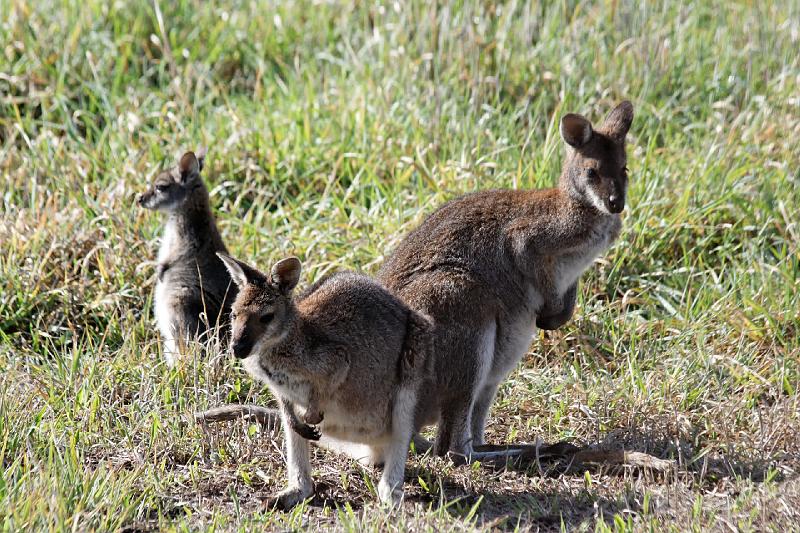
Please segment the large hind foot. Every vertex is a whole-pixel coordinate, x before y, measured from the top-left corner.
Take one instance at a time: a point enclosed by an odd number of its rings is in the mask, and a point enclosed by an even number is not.
[[[289,510],[299,504],[306,499],[313,495],[313,489],[309,491],[304,491],[299,488],[287,488],[280,492],[274,496],[267,499],[265,504],[268,509],[275,509],[283,511]]]

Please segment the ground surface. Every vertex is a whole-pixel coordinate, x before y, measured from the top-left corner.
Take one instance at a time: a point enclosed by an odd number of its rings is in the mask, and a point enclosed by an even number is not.
[[[800,523],[800,256],[800,8],[797,2],[704,2],[695,7],[622,1],[529,3],[445,2],[437,8],[383,3],[106,2],[53,3],[0,0],[0,458],[0,515],[5,529],[140,530],[162,528],[213,530],[326,526],[347,530],[444,529],[787,530]],[[375,504],[375,472],[321,451],[314,458],[319,497],[288,514],[267,512],[260,500],[282,486],[281,439],[240,421],[203,430],[187,418],[191,411],[238,400],[270,405],[271,399],[228,355],[207,356],[172,371],[163,365],[151,307],[160,218],[136,208],[132,199],[154,172],[188,147],[209,146],[207,177],[223,234],[233,253],[263,265],[293,252],[305,260],[304,284],[340,267],[374,272],[399,239],[437,205],[464,192],[493,187],[542,187],[554,184],[563,152],[555,127],[560,114],[579,111],[596,120],[623,97],[633,100],[637,115],[629,137],[631,185],[621,240],[584,276],[575,319],[561,331],[539,336],[521,366],[503,385],[488,428],[491,443],[565,440],[645,452],[678,461],[679,469],[668,475],[606,467],[573,470],[458,468],[436,458],[412,458],[406,478],[407,504],[391,514]]]

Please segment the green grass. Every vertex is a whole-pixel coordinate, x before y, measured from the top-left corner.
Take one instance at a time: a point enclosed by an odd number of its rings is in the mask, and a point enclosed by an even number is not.
[[[0,517],[4,530],[293,529],[317,525],[345,530],[470,530],[474,528],[620,530],[783,530],[800,520],[800,251],[800,6],[795,2],[700,2],[694,5],[617,1],[494,4],[490,2],[397,3],[261,2],[33,2],[0,0],[0,459]],[[270,402],[270,397],[227,355],[200,358],[175,371],[165,368],[151,311],[160,218],[132,203],[152,174],[188,147],[209,146],[206,176],[224,237],[233,253],[263,266],[291,252],[305,261],[305,283],[340,267],[374,272],[402,236],[439,204],[469,190],[552,186],[564,152],[555,126],[562,113],[580,112],[597,121],[623,97],[634,101],[636,116],[629,138],[631,185],[621,240],[583,277],[577,312],[570,325],[533,343],[530,355],[502,387],[489,426],[490,442],[574,439],[675,458],[680,470],[670,477],[607,469],[556,475],[455,466],[426,457],[409,460],[404,509],[390,513],[375,505],[374,472],[320,451],[313,462],[321,495],[310,505],[285,514],[266,511],[260,501],[284,483],[279,439],[242,423],[202,429],[188,419],[192,410],[234,401]]]

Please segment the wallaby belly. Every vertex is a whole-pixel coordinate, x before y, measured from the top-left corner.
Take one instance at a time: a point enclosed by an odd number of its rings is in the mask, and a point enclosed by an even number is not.
[[[521,305],[517,308],[508,310],[499,317],[496,335],[494,357],[490,374],[487,381],[499,383],[514,369],[530,347],[536,331],[536,311],[542,304],[542,298],[536,290],[531,287],[528,292],[528,300],[526,304]]]
[[[347,442],[375,445],[386,443],[391,437],[391,417],[387,416],[387,409],[381,408],[374,410],[363,410],[355,412],[345,408],[336,402],[332,401],[322,403],[322,410],[324,414],[324,419],[318,427],[323,434],[335,439]]]
[[[163,337],[172,339],[174,333],[172,330],[172,313],[168,298],[168,287],[161,281],[157,282],[154,300],[155,306],[155,316],[160,330]]]

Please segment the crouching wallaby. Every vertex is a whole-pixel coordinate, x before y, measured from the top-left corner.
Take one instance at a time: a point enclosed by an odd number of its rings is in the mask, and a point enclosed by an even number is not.
[[[619,235],[627,185],[625,138],[633,119],[633,106],[628,101],[619,104],[596,130],[582,115],[568,114],[561,118],[560,133],[568,148],[558,188],[543,190],[494,190],[471,194],[447,203],[429,216],[401,242],[379,272],[379,280],[412,308],[431,317],[433,324],[433,352],[436,386],[424,389],[432,395],[423,402],[437,406],[427,423],[439,423],[435,452],[442,455],[449,451],[481,459],[473,448],[484,443],[485,424],[499,384],[528,350],[536,327],[553,330],[568,321],[573,313],[579,276]]]
[[[236,290],[226,269],[216,252],[227,252],[209,205],[209,195],[200,175],[205,157],[205,149],[197,153],[187,152],[181,158],[178,166],[156,176],[151,187],[139,196],[137,201],[142,207],[167,213],[167,220],[158,256],[157,279],[155,298],[155,314],[164,344],[163,352],[169,365],[174,365],[178,356],[186,351],[187,340],[205,340],[216,331],[227,331],[221,327],[226,323]]]
[[[430,323],[370,278],[347,272],[326,277],[295,298],[291,295],[300,277],[301,264],[297,258],[284,259],[275,264],[268,275],[226,255],[220,254],[239,290],[231,314],[231,347],[235,356],[244,360],[244,366],[251,375],[267,384],[279,402],[286,446],[288,487],[277,495],[273,504],[286,510],[313,494],[309,457],[309,440],[321,439],[320,445],[343,451],[368,462],[384,464],[384,471],[378,486],[380,501],[396,503],[402,498],[405,465],[411,437],[420,428],[417,397],[429,367]]]

